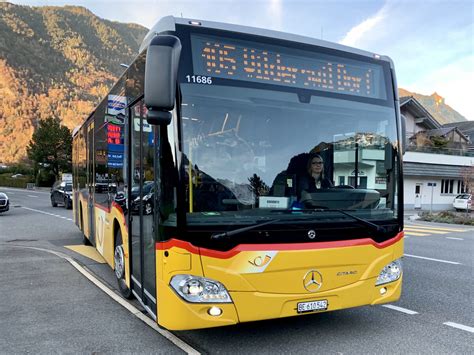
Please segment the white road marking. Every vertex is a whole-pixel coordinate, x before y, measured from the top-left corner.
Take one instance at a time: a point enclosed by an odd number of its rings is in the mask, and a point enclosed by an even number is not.
[[[37,198],[39,197],[35,195],[27,195],[28,197]]]
[[[73,221],[73,219],[62,216],[55,214],[50,213],[35,209],[22,206],[21,208],[32,211],[44,214],[58,218],[65,219],[69,221]]]
[[[413,232],[409,231],[405,231],[406,236],[407,235],[416,236],[427,236],[431,234],[423,233]]]
[[[104,284],[69,256],[65,254],[51,250],[41,248],[12,245],[12,246],[16,247],[32,249],[47,252],[55,255],[67,261],[82,274],[111,298],[149,326],[188,354],[197,355],[201,353],[167,330],[161,328],[151,319],[144,314],[138,309]]]
[[[474,333],[474,328],[464,325],[452,322],[446,322],[442,324],[449,326],[466,331],[471,332],[469,333]]]
[[[465,240],[463,238],[451,237],[446,237],[446,239],[457,240]]]
[[[392,305],[382,305],[382,307],[388,308],[394,310],[407,314],[412,315],[418,314],[418,312],[414,311],[404,308]]]
[[[406,225],[406,228],[419,228],[431,230],[445,231],[452,232],[463,232],[470,231],[470,229],[451,228],[450,226],[449,228],[443,227],[437,227],[421,225]]]
[[[404,230],[410,233],[413,232],[419,233],[438,234],[447,234],[450,232],[444,231],[430,230],[426,229],[416,228],[405,228]]]
[[[417,258],[427,260],[434,261],[451,264],[456,265],[462,265],[461,263],[457,262],[450,261],[437,259],[433,258],[426,257],[413,255],[408,254],[404,254],[404,256],[415,258]]]
[[[5,188],[3,187],[1,188],[5,190],[10,192],[8,193],[14,194],[18,192],[21,193],[27,193],[32,192],[40,194],[50,194],[50,191],[43,191],[35,189],[34,190],[30,190],[15,188]]]

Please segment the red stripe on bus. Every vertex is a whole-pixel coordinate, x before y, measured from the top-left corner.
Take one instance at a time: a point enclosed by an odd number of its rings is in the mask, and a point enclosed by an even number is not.
[[[94,207],[98,208],[108,213],[110,213],[110,208],[97,204],[94,204]]]
[[[171,239],[165,242],[156,242],[156,250],[166,250],[175,247],[181,248],[193,253],[199,254],[206,256],[223,259],[228,259],[242,252],[249,251],[283,251],[304,250],[349,247],[371,245],[379,249],[385,248],[394,244],[403,238],[404,232],[402,231],[393,238],[381,243],[378,243],[369,238],[339,241],[304,243],[274,244],[241,244],[228,251],[222,252],[204,248],[199,248],[191,244],[191,243],[175,239]]]
[[[114,207],[118,210],[119,214],[123,217],[123,222],[125,226],[126,224],[126,219],[123,210],[119,204],[117,202],[113,201],[112,203],[112,207]],[[111,212],[111,208],[108,208],[104,206],[97,204],[93,205],[97,208],[109,213]]]
[[[112,203],[112,207],[115,207],[118,211],[121,216],[122,216],[123,220],[123,224],[126,225],[126,220],[125,215],[122,208],[117,202],[113,201]]]
[[[188,242],[176,239],[171,239],[165,242],[157,242],[156,245],[156,250],[165,250],[173,248],[171,247],[176,247],[181,248],[193,253],[199,254],[199,248],[195,246]]]

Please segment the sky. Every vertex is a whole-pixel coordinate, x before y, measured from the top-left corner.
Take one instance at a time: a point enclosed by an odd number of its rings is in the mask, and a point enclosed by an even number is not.
[[[446,103],[470,120],[474,119],[474,0],[325,0],[139,0],[135,1],[109,0],[76,0],[64,1],[26,0],[9,2],[37,6],[49,5],[60,6],[68,4],[84,6],[100,17],[110,20],[137,23],[149,28],[160,18],[166,15],[239,24],[293,33],[339,43],[392,57],[395,65],[399,87],[428,96],[435,92],[444,97]]]

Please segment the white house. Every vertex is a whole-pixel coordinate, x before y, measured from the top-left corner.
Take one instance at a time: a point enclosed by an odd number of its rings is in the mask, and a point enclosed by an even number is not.
[[[452,209],[452,203],[455,196],[466,191],[465,181],[474,164],[474,154],[468,147],[472,146],[469,138],[457,129],[443,128],[425,108],[414,97],[401,97],[400,102],[400,111],[406,122],[408,146],[404,158],[404,203],[406,209],[435,210],[441,210]],[[435,136],[445,143],[443,147],[435,147],[430,139]]]

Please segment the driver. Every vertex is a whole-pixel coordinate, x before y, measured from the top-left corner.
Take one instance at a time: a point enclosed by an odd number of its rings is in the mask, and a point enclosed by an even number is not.
[[[320,189],[325,189],[333,187],[332,182],[325,176],[324,171],[324,162],[322,157],[318,154],[311,154],[307,162],[306,169],[306,173],[299,180],[299,191],[305,191],[309,193],[315,192]]]

